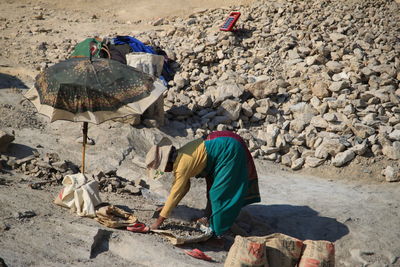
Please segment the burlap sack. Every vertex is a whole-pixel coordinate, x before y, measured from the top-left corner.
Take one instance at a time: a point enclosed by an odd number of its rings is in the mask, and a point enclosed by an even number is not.
[[[103,225],[110,228],[121,228],[126,227],[132,224],[137,222],[137,218],[131,213],[129,213],[113,205],[109,205],[104,207],[99,208],[96,212],[97,217],[94,219]]]
[[[300,240],[280,233],[276,233],[265,237],[266,254],[268,263],[270,267],[293,267],[297,265],[300,259],[301,254],[303,245],[303,242]]]
[[[327,241],[317,241],[307,240],[303,242],[305,244],[302,255],[300,260],[299,267],[335,267],[335,252],[334,243]]]
[[[243,237],[238,235],[235,238],[234,244],[231,246],[224,264],[225,267],[240,267],[244,266],[249,267],[259,267],[257,266],[269,267],[266,256],[265,243],[265,237]]]

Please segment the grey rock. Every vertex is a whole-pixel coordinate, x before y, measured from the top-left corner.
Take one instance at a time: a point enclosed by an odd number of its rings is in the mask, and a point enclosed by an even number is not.
[[[261,146],[261,150],[267,155],[268,155],[279,152],[280,149],[277,147]]]
[[[266,155],[265,154],[264,159],[272,161],[276,161],[278,157],[278,154],[276,153],[271,153],[273,154]]]
[[[343,67],[343,66],[340,62],[334,61],[330,61],[326,63],[326,67],[329,68],[327,69],[335,73],[340,73],[342,71]]]
[[[383,155],[387,156],[389,159],[398,160],[400,159],[400,141],[396,141],[391,144],[387,144],[383,145],[382,150]]]
[[[363,155],[367,152],[368,146],[366,142],[367,141],[365,141],[360,144],[358,144],[354,145],[351,149],[353,151],[358,155]]]
[[[210,96],[206,95],[201,95],[198,99],[197,97],[197,101],[196,101],[199,107],[206,108],[211,107],[212,105],[212,100]]]
[[[297,170],[301,169],[305,162],[306,161],[302,158],[299,158],[297,159],[292,162],[291,169],[293,170]]]
[[[348,81],[338,81],[336,82],[332,82],[330,86],[329,85],[329,90],[333,92],[337,92],[348,87],[349,87],[349,85]]]
[[[261,130],[258,131],[257,138],[258,138],[266,142],[269,147],[275,147],[276,139],[278,135],[280,130],[279,129],[276,125],[270,124],[266,127],[265,131]]]
[[[347,36],[343,34],[337,33],[331,33],[330,35],[329,33],[329,38],[331,39],[333,43],[342,42],[346,40],[347,38]]]
[[[396,129],[389,134],[389,139],[390,139],[394,141],[400,141],[400,129]]]
[[[400,172],[398,168],[395,168],[391,166],[387,166],[382,172],[382,174],[385,178],[387,182],[396,182],[400,181]]]
[[[129,184],[125,186],[121,192],[125,193],[134,194],[139,194],[141,192],[140,188],[136,187],[136,186]]]
[[[187,83],[187,80],[184,78],[179,74],[175,74],[174,79],[174,83],[175,81],[176,86],[178,89],[182,89]]]
[[[371,127],[361,123],[356,123],[352,125],[351,128],[353,132],[356,136],[361,138],[364,139],[374,134],[375,133],[375,129]]]
[[[303,118],[299,118],[291,121],[290,125],[290,129],[297,133],[299,133],[303,131],[308,124]]]
[[[282,156],[281,161],[282,164],[287,166],[289,167],[293,166],[292,165],[291,155],[286,154]]]
[[[241,106],[242,106],[240,102],[229,99],[228,99],[221,103],[221,104],[218,110],[218,114],[226,116],[230,118],[230,120],[236,120],[239,118],[241,110]]]
[[[211,93],[215,98],[218,101],[223,101],[229,98],[235,97],[239,97],[243,94],[244,90],[241,86],[239,86],[236,84],[226,82],[228,83],[223,83],[219,85],[216,89],[214,89]]]
[[[242,111],[245,116],[250,117],[253,115],[253,111],[249,103],[248,102],[244,102],[246,103],[243,103],[242,107]]]
[[[314,168],[319,166],[323,164],[325,160],[323,159],[318,158],[310,156],[307,156],[305,159],[305,165],[308,167]]]
[[[328,126],[328,122],[323,118],[321,117],[323,116],[316,116],[312,118],[310,124],[315,127],[318,128],[326,129]]]
[[[309,56],[305,58],[305,62],[307,66],[317,65],[320,64],[324,63],[325,59],[320,55],[312,55],[314,56]]]
[[[315,83],[311,90],[312,90],[312,94],[317,97],[322,99],[323,98],[327,97],[331,95],[331,93],[328,89],[328,85],[324,82],[323,81],[319,81]]]
[[[169,113],[170,113],[177,116],[188,116],[192,115],[193,112],[185,106],[181,105],[182,106],[173,106],[170,110],[169,108]]]
[[[336,167],[340,167],[354,159],[354,158],[356,155],[354,151],[350,150],[346,150],[346,151],[339,153],[338,153],[332,161],[332,164]]]
[[[327,159],[328,157],[329,156],[334,157],[341,152],[345,150],[346,147],[342,144],[340,143],[339,139],[331,139],[325,138],[321,144],[321,145],[316,148],[315,153],[315,157],[323,159]]]
[[[264,98],[271,95],[279,93],[278,92],[278,87],[276,83],[267,81],[266,80],[262,80],[252,84],[245,89],[250,92],[256,99],[259,99]]]

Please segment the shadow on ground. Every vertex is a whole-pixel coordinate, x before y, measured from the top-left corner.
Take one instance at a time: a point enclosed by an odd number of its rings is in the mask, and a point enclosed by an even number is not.
[[[24,82],[14,76],[2,73],[0,73],[0,89],[11,88],[28,89]]]
[[[347,226],[337,221],[336,219],[327,217],[322,217],[318,215],[319,213],[307,206],[277,205],[252,205],[245,208],[251,215],[256,217],[269,225],[270,229],[273,233],[281,233],[303,240],[309,239],[310,240],[327,240],[333,242],[341,238],[349,233],[349,230]]]
[[[18,158],[16,159],[20,159],[33,155],[36,150],[37,152],[37,150],[31,147],[21,144],[15,143],[11,143],[9,147],[7,152],[5,153],[4,154],[8,156],[12,156]]]
[[[90,258],[91,259],[96,258],[100,253],[107,252],[109,249],[109,241],[112,234],[112,231],[105,230],[101,229],[100,228],[97,234],[94,238],[94,241],[91,247]]]

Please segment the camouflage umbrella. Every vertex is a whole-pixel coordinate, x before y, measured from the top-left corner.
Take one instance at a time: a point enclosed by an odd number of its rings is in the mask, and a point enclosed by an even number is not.
[[[86,144],[88,122],[98,124],[107,120],[124,117],[133,114],[141,114],[153,103],[157,100],[167,88],[154,77],[129,66],[114,60],[95,58],[72,58],[56,64],[48,68],[37,76],[34,88],[30,89],[24,96],[32,102],[40,113],[49,117],[51,122],[58,120],[67,120],[77,122],[83,122],[83,157],[82,172],[84,172],[85,144]]]

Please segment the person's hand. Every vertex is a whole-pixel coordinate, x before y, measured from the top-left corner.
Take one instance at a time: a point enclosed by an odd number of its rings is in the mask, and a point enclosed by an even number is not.
[[[157,220],[150,226],[150,229],[153,230],[157,229],[161,226],[165,219],[164,217],[160,216],[159,216]]]
[[[161,206],[160,208],[159,206],[156,210],[156,212],[161,212],[164,207],[165,206]]]

